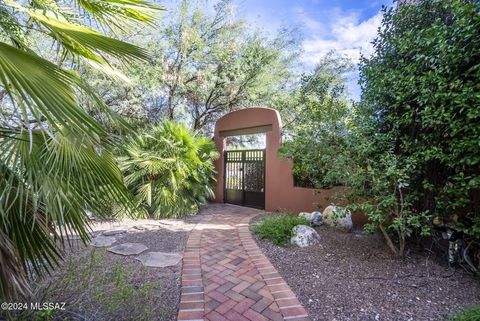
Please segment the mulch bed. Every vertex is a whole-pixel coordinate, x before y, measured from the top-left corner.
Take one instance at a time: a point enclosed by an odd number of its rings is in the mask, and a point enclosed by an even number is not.
[[[453,271],[422,252],[408,254],[404,260],[394,259],[379,235],[366,235],[360,230],[348,234],[330,227],[322,226],[316,229],[321,237],[321,244],[305,248],[291,247],[284,248],[274,245],[270,241],[257,239],[258,244],[295,293],[310,315],[312,320],[351,321],[376,321],[380,320],[397,321],[433,321],[446,320],[454,311],[480,303],[480,281],[459,270]],[[259,221],[260,216],[252,220],[252,225]]]

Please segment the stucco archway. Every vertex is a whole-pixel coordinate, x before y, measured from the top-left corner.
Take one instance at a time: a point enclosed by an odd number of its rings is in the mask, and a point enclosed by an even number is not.
[[[268,211],[286,210],[297,211],[312,211],[320,207],[328,205],[328,197],[332,196],[333,191],[329,190],[316,191],[309,188],[295,187],[291,169],[292,169],[292,163],[279,157],[277,153],[281,145],[281,129],[282,125],[280,115],[277,110],[269,108],[248,108],[232,112],[220,118],[216,123],[215,128],[214,139],[217,149],[221,156],[215,163],[217,174],[217,182],[215,188],[215,202],[224,202],[224,160],[225,138],[231,136],[260,133],[266,133],[266,139],[265,208]]]

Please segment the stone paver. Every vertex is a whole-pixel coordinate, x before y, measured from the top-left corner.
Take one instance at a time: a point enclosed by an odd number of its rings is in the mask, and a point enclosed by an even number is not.
[[[181,254],[176,253],[156,252],[145,252],[136,257],[136,261],[137,260],[141,261],[144,266],[151,267],[164,267],[173,266],[178,264],[182,258]]]
[[[237,321],[286,320],[290,321],[303,320],[310,320],[307,313],[289,287],[267,258],[258,247],[249,230],[249,223],[252,218],[262,212],[254,209],[222,204],[212,204],[202,216],[200,221],[191,232],[184,251],[181,285],[182,289],[180,305],[177,320]]]
[[[141,253],[148,249],[144,244],[138,243],[124,243],[112,247],[108,249],[108,251],[117,254],[127,256],[140,254]]]

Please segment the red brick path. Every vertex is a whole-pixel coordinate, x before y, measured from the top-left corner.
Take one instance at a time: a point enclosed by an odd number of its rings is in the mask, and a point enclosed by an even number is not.
[[[177,320],[244,321],[276,320],[300,321],[309,320],[307,313],[284,280],[257,246],[249,231],[249,221],[261,212],[253,209],[221,204],[213,204],[202,215],[201,219],[189,236],[184,253],[182,276],[182,287],[181,300]]]

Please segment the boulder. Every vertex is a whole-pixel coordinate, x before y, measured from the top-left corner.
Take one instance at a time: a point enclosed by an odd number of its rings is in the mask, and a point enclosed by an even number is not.
[[[305,219],[310,222],[311,221],[312,213],[306,212],[302,212],[300,213],[299,213],[298,217],[304,218]]]
[[[304,225],[296,225],[292,230],[292,236],[290,241],[291,243],[300,247],[304,247],[311,246],[311,245],[318,244],[320,240],[320,237],[318,233],[312,228],[308,226]]]
[[[324,209],[323,217],[325,224],[335,227],[340,228],[347,231],[351,231],[353,227],[352,217],[351,212],[347,209],[343,207],[331,205]]]
[[[318,211],[315,211],[311,213],[311,219],[310,221],[312,226],[317,227],[323,224],[323,218],[322,213]]]

